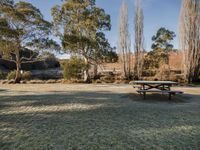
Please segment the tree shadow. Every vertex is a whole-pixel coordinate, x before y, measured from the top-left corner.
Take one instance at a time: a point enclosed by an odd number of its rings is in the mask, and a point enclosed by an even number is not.
[[[31,146],[34,149],[99,149],[103,147],[107,149],[127,148],[134,147],[137,149],[141,148],[141,145],[146,145],[146,148],[152,145],[157,146],[157,148],[170,148],[162,140],[174,147],[178,146],[182,147],[195,146],[196,140],[198,140],[199,133],[198,129],[200,120],[199,116],[200,112],[199,108],[200,104],[198,100],[199,96],[189,95],[178,97],[177,99],[183,98],[185,102],[171,102],[164,96],[165,100],[161,100],[159,95],[151,95],[145,101],[137,93],[126,94],[114,93],[106,91],[100,92],[68,92],[58,91],[53,93],[33,95],[33,94],[8,96],[8,95],[1,96],[0,103],[1,107],[0,116],[0,146],[4,149],[26,149]],[[77,109],[68,109],[68,107],[74,107]],[[184,127],[190,127],[186,131]],[[193,141],[189,140],[192,136]]]
[[[172,98],[173,99],[169,100],[169,96],[166,94],[159,94],[151,93],[147,94],[145,100],[142,94],[135,93],[131,93],[128,95],[125,96],[129,98],[133,101],[145,103],[150,103],[154,104],[161,103],[190,103],[192,98],[196,97],[196,96],[189,94],[185,94],[172,96]]]
[[[7,92],[9,90],[5,89],[0,89],[0,92]]]

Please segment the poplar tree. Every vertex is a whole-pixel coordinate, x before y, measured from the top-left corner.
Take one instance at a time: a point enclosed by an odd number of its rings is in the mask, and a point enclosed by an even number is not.
[[[184,63],[183,61],[184,67],[184,74],[186,79],[189,83],[198,80],[200,72],[200,0],[183,0],[182,2],[182,6],[180,14],[179,32],[180,44],[180,48],[184,53]]]
[[[128,16],[128,7],[126,2],[124,1],[123,1],[120,9],[119,24],[119,34],[118,43],[119,59],[122,66],[123,77],[127,79],[129,79],[131,76],[131,52],[130,37],[129,33]]]
[[[134,75],[136,79],[140,79],[142,74],[143,63],[144,55],[143,57],[144,53],[144,49],[143,44],[144,40],[143,31],[143,11],[141,6],[141,2],[140,0],[136,0],[135,7],[135,14],[134,23],[135,27],[134,28],[135,32],[134,36],[135,34],[135,41],[134,45],[135,49],[135,60],[134,71]]]

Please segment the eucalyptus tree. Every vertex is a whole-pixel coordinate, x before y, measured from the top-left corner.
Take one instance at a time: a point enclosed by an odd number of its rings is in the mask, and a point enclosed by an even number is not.
[[[171,43],[175,37],[176,36],[174,32],[167,29],[163,27],[159,28],[161,29],[158,29],[157,33],[152,38],[153,43],[152,46],[153,51],[155,55],[155,56],[160,57],[156,60],[158,63],[158,65],[162,64],[166,64],[169,65],[169,53],[171,50],[172,52],[174,47]]]
[[[51,29],[52,25],[48,21],[44,20],[43,16],[40,11],[39,9],[38,9],[30,3],[26,2],[22,2],[22,1],[14,3],[14,1],[10,0],[4,0],[0,2],[0,42],[1,48],[0,50],[5,54],[10,55],[14,55],[16,59],[12,60],[16,63],[16,74],[15,83],[19,83],[21,79],[21,72],[20,74],[21,67],[21,63],[25,61],[29,61],[35,55],[33,55],[29,58],[22,57],[20,52],[27,48],[31,50],[34,50],[46,47],[49,48],[53,48],[49,45],[56,43],[54,41],[47,38],[50,33],[51,33]],[[59,45],[55,45],[58,46],[59,48]]]
[[[142,73],[143,62],[144,56],[144,48],[143,44],[144,40],[143,29],[144,28],[143,25],[143,11],[141,5],[141,0],[136,0],[135,7],[135,15],[134,20],[135,40],[134,46],[135,48],[135,60],[134,71],[134,75],[138,80],[141,77]]]
[[[110,16],[106,14],[104,10],[100,8],[95,5],[95,0],[65,0],[61,6],[57,5],[56,6],[52,8],[52,12],[54,27],[55,27],[56,35],[59,36],[62,42],[63,49],[71,54],[77,54],[84,58],[86,66],[88,66],[84,70],[84,78],[85,82],[89,81],[90,79],[89,74],[89,65],[90,67],[92,61],[94,61],[96,56],[94,54],[99,50],[96,45],[100,44],[98,41],[98,33],[99,33],[106,30],[110,30],[111,27],[110,22]]]
[[[145,57],[144,65],[145,69],[160,69],[160,66],[166,64],[167,64],[169,68],[169,53],[170,51],[174,51],[173,47],[174,47],[172,43],[171,45],[171,42],[174,38],[176,36],[174,32],[162,27],[157,31],[157,32],[152,38],[153,43],[151,49],[152,47],[153,51],[150,51]]]
[[[119,32],[118,47],[120,62],[122,65],[123,77],[127,79],[130,78],[131,74],[131,52],[130,37],[129,33],[128,18],[128,7],[126,2],[124,1],[123,1],[121,6],[119,20]]]
[[[182,2],[182,6],[180,14],[179,31],[180,44],[180,48],[184,53],[184,72],[186,80],[188,80],[189,83],[193,81],[197,81],[199,77],[200,73],[200,0],[183,0]]]

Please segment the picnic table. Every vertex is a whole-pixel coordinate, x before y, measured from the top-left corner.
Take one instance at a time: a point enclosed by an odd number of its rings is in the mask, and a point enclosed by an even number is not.
[[[137,92],[140,94],[143,94],[144,99],[146,98],[146,94],[147,92],[154,93],[160,93],[164,94],[165,93],[169,94],[169,98],[171,101],[171,97],[172,95],[181,94],[184,92],[180,91],[171,90],[171,87],[175,85],[179,85],[178,84],[177,82],[167,81],[134,81],[133,84],[134,84],[134,88],[136,87],[135,85],[139,85],[138,88]]]

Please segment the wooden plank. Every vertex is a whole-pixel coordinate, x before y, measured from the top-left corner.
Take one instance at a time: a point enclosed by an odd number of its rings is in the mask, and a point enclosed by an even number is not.
[[[177,82],[169,81],[135,81],[131,83],[136,84],[157,84],[170,85],[177,85],[178,83]]]
[[[137,90],[138,93],[149,92],[155,93],[153,92],[158,93],[173,93],[171,94],[175,93],[176,94],[177,93],[182,94],[185,92],[179,91],[173,91],[163,90],[165,91],[157,90]]]

